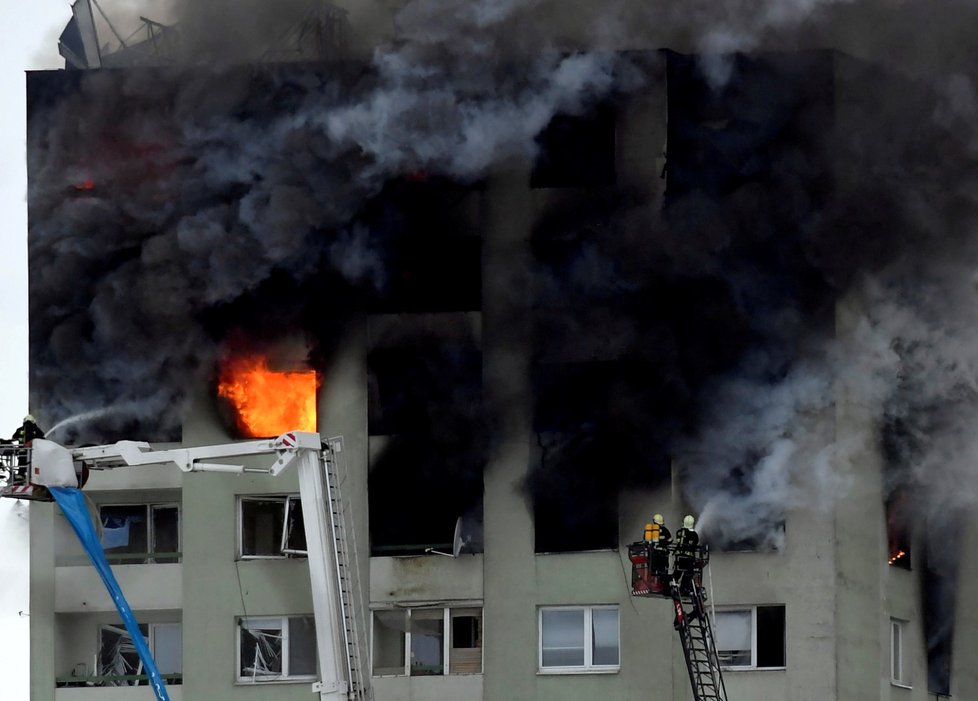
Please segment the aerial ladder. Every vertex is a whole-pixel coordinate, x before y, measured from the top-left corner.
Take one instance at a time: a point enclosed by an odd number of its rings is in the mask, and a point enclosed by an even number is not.
[[[671,599],[674,613],[673,625],[679,636],[691,686],[694,701],[728,701],[712,627],[710,612],[706,606],[707,597],[702,581],[703,571],[709,561],[709,546],[697,545],[692,550],[691,567],[684,570],[669,567],[670,558],[676,560],[676,543],[659,543],[646,539],[629,545],[629,558],[632,564],[632,577],[631,584],[633,596]]]
[[[0,497],[53,502],[52,489],[64,487],[83,488],[92,470],[108,470],[153,465],[172,465],[184,472],[213,472],[278,476],[293,467],[297,470],[312,594],[320,679],[311,686],[321,701],[369,701],[371,694],[362,656],[364,629],[354,552],[345,525],[345,515],[336,472],[342,446],[341,438],[323,443],[318,433],[291,431],[271,439],[155,451],[147,442],[123,441],[108,445],[66,448],[50,440],[35,438],[29,446],[7,443],[0,445],[0,473],[3,477]],[[264,458],[264,464],[255,468],[253,458]]]

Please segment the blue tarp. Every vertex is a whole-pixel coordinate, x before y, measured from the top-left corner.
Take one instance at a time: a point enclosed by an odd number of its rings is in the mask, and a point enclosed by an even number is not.
[[[94,527],[81,491],[75,488],[57,487],[49,487],[50,492],[58,503],[89,556],[90,560],[102,579],[120,615],[136,649],[143,663],[143,666],[158,701],[170,701],[164,681],[158,670],[132,611],[121,590],[112,572]]]

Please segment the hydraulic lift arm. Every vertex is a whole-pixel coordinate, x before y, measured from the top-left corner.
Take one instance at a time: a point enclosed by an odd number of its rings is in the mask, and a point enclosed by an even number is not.
[[[185,472],[255,473],[276,476],[295,465],[298,475],[316,629],[317,651],[321,679],[312,686],[322,701],[367,697],[367,691],[351,683],[344,632],[346,614],[341,593],[341,579],[329,493],[328,472],[325,468],[323,444],[318,433],[291,431],[273,439],[155,451],[148,443],[128,441],[107,445],[68,449],[48,440],[34,439],[29,461],[29,476],[17,477],[17,470],[24,467],[24,460],[8,456],[5,462],[10,473],[7,485],[0,490],[0,496],[49,500],[46,487],[81,487],[89,470],[106,470],[151,465],[171,464]],[[270,461],[261,467],[214,461],[267,455]]]

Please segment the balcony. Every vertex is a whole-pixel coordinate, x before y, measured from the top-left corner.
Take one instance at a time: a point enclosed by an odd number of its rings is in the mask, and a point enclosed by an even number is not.
[[[182,608],[182,565],[178,562],[143,564],[116,564],[120,557],[133,558],[133,553],[110,558],[112,569],[131,607],[135,610],[165,610]],[[89,563],[76,562],[74,558],[64,558],[55,569],[55,609],[56,613],[106,612],[115,611],[115,606],[108,594],[97,572]],[[173,558],[179,558],[179,553],[172,553]]]
[[[147,686],[96,686],[111,678],[103,677],[82,678],[81,677],[58,677],[57,683],[58,687],[55,692],[55,701],[144,701],[152,694]],[[164,675],[167,685],[167,690],[171,701],[182,701],[183,697],[181,683],[183,675]],[[111,680],[117,681],[126,680],[133,681],[137,679],[146,680],[145,675],[121,678],[112,677]]]

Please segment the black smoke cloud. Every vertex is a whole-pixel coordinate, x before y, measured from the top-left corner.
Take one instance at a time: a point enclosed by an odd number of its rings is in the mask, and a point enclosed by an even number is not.
[[[179,426],[189,388],[209,374],[224,338],[242,326],[264,336],[287,324],[324,340],[342,330],[343,317],[394,285],[386,225],[364,213],[392,181],[420,173],[472,187],[493,170],[537,156],[539,136],[557,114],[584,115],[600,104],[618,106],[665,79],[670,96],[666,208],[626,186],[544,213],[533,236],[536,387],[544,389],[553,364],[597,362],[641,369],[574,416],[552,416],[553,394],[539,397],[537,428],[544,432],[575,430],[599,441],[587,455],[612,454],[627,466],[612,472],[622,484],[656,481],[673,458],[687,470],[690,498],[718,538],[768,537],[756,528],[794,506],[833,498],[846,485],[839,467],[850,449],[824,432],[835,387],[850,391],[882,426],[893,416],[925,438],[903,454],[914,483],[926,481],[931,505],[973,494],[970,434],[962,429],[974,411],[973,273],[975,68],[957,46],[975,23],[974,12],[953,1],[921,33],[920,2],[884,7],[868,2],[664,3],[576,3],[555,14],[552,2],[414,0],[400,9],[370,60],[313,65],[235,67],[229,64],[263,55],[280,25],[305,16],[302,2],[229,14],[225,3],[189,3],[181,11],[182,60],[164,68],[30,76],[31,402],[48,425],[79,413],[114,406],[84,438]],[[859,299],[853,333],[837,338],[834,319],[836,301]],[[641,56],[615,51],[637,46],[699,52]],[[597,332],[604,344],[584,359],[574,347]],[[823,42],[860,56],[793,49]]]

